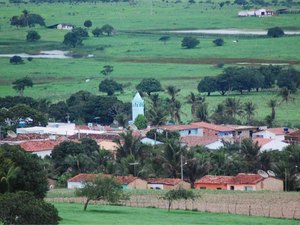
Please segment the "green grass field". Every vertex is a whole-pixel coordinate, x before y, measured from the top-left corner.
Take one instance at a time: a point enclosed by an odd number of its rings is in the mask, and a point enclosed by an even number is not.
[[[85,225],[90,224],[115,225],[119,224],[126,225],[164,225],[169,224],[175,225],[208,224],[217,225],[215,224],[233,225],[237,224],[250,225],[262,224],[267,225],[295,225],[300,222],[296,220],[280,219],[275,219],[259,217],[254,217],[216,213],[208,213],[192,211],[175,210],[168,212],[167,210],[151,208],[136,208],[116,206],[89,205],[86,212],[83,211],[83,205],[73,203],[54,203],[55,207],[59,210],[59,215],[62,219],[59,223],[68,225],[74,224],[78,225],[83,224]]]
[[[190,121],[190,107],[183,101],[190,91],[197,92],[197,85],[203,76],[214,76],[221,73],[222,69],[216,68],[216,64],[223,63],[227,66],[245,62],[256,63],[284,63],[291,64],[300,70],[300,36],[293,36],[274,39],[259,37],[246,37],[224,36],[225,45],[221,47],[215,47],[212,42],[217,36],[197,36],[201,42],[198,48],[187,50],[181,48],[181,41],[184,35],[170,34],[171,39],[165,44],[158,40],[163,34],[152,32],[175,29],[225,28],[264,29],[275,26],[291,29],[300,29],[300,14],[290,14],[261,18],[239,18],[236,13],[243,9],[234,5],[228,5],[220,9],[218,5],[205,3],[189,5],[186,0],[178,4],[171,2],[167,3],[159,0],[153,0],[153,5],[147,0],[143,0],[132,6],[127,3],[93,3],[71,4],[64,3],[46,4],[9,4],[7,0],[0,8],[0,53],[28,53],[35,54],[42,50],[68,50],[83,56],[93,54],[95,58],[49,59],[35,59],[31,62],[26,61],[21,65],[11,65],[8,58],[0,58],[0,96],[16,95],[10,84],[16,79],[28,76],[32,78],[35,84],[33,88],[25,89],[25,95],[37,98],[46,98],[54,102],[68,98],[71,94],[81,90],[86,90],[98,95],[98,84],[105,77],[99,73],[104,65],[114,65],[114,72],[109,76],[126,85],[125,92],[116,96],[124,101],[130,101],[135,91],[135,87],[142,78],[149,77],[157,78],[162,82],[163,86],[174,85],[181,89],[179,98],[182,102],[185,115],[181,116],[185,122]],[[23,9],[39,14],[44,17],[47,25],[62,22],[82,26],[86,19],[92,19],[93,26],[90,30],[90,37],[83,41],[84,45],[70,50],[62,44],[63,38],[67,31],[55,30],[40,27],[32,28],[40,33],[42,39],[33,44],[24,41],[28,28],[17,28],[9,26],[9,19],[14,15],[20,15]],[[243,96],[233,94],[233,97],[241,97],[242,101],[251,100],[258,106],[257,119],[262,119],[271,112],[266,106],[266,102],[272,98],[277,98],[274,92],[261,92],[248,94]],[[288,106],[282,105],[278,107],[277,119],[279,124],[285,125],[289,123],[295,125],[300,124],[299,115],[299,94],[297,94],[295,103]],[[106,24],[111,24],[117,30],[117,34],[111,37],[102,37],[96,38],[91,36],[91,29]],[[210,112],[220,102],[227,98],[216,93],[207,99]],[[296,11],[300,6],[292,6]],[[234,44],[233,41],[238,38],[239,42]],[[281,8],[277,5],[274,9]]]

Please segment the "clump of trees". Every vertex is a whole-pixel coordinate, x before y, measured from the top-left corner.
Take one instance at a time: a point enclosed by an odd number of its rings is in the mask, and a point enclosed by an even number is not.
[[[20,64],[22,64],[24,61],[21,56],[19,56],[15,55],[11,57],[9,61],[10,61],[10,63],[15,65]]]
[[[27,35],[26,36],[26,40],[29,42],[34,42],[40,39],[42,37],[37,33],[39,32],[33,31],[28,31]]]
[[[189,49],[190,49],[194,48],[200,44],[200,41],[197,39],[193,37],[184,37],[182,40],[181,46],[184,48]]]
[[[174,189],[176,190],[171,190],[165,193],[165,195],[161,198],[168,201],[168,211],[170,212],[171,207],[173,202],[175,201],[182,200],[193,200],[197,197],[199,197],[200,196],[196,196],[191,190],[179,189],[178,190]]]
[[[110,65],[105,65],[104,67],[103,65],[103,70],[100,72],[105,76],[106,76],[113,72],[114,71],[114,67]]]
[[[25,88],[30,87],[34,86],[33,85],[33,82],[31,78],[27,77],[26,77],[19,79],[15,80],[12,84],[13,85],[13,89],[14,89],[18,92],[20,96],[23,96]]]
[[[31,13],[27,10],[23,10],[21,15],[19,16],[14,16],[10,19],[10,23],[12,26],[21,27],[33,27],[36,25],[45,26],[45,19],[39,15],[37,14],[33,14]]]
[[[285,33],[284,32],[282,28],[278,27],[272,27],[274,28],[269,28],[267,34],[267,36],[275,38],[278,38],[284,36]]]
[[[116,91],[121,91],[121,92],[123,91],[123,87],[122,84],[119,83],[114,80],[110,79],[106,79],[102,81],[101,81],[99,85],[99,90],[100,92],[104,92],[107,93],[108,96],[112,96]]]
[[[108,24],[106,24],[101,27],[102,28],[96,27],[92,32],[95,37],[99,37],[99,36],[107,34],[105,35],[110,36],[114,33],[115,30],[114,27]]]
[[[143,92],[145,92],[150,96],[152,92],[159,92],[163,90],[161,84],[157,79],[151,78],[144,78],[136,87],[137,90],[142,93]]]

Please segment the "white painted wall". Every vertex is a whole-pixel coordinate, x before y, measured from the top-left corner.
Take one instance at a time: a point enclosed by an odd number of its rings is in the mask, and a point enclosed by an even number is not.
[[[221,140],[218,140],[214,142],[204,146],[212,150],[216,150],[222,148],[220,147],[224,147],[224,145]]]
[[[261,151],[266,151],[277,150],[282,151],[285,147],[290,146],[288,145],[290,144],[286,143],[276,140],[272,140],[272,141],[262,146],[261,147]]]
[[[159,189],[163,190],[163,184],[148,184],[148,189]]]
[[[83,188],[84,186],[82,182],[68,182],[67,184],[67,188],[70,189]]]
[[[52,151],[53,150],[44,150],[46,151],[42,151],[32,152],[32,154],[36,154],[38,156],[42,158],[45,158],[45,156],[50,156],[50,155]]]

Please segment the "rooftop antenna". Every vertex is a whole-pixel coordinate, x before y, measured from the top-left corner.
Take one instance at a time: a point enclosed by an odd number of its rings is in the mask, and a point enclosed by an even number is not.
[[[268,175],[272,177],[275,177],[277,175],[271,170],[267,170]]]

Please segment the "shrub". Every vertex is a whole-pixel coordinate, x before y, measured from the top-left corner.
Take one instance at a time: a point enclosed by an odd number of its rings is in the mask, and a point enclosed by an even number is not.
[[[200,41],[193,37],[184,37],[182,41],[182,42],[181,46],[188,49],[195,48],[198,44],[199,46]]]
[[[271,37],[276,38],[284,36],[284,31],[279,27],[272,27],[274,28],[269,28],[267,34],[267,36]]]
[[[27,41],[29,42],[33,42],[38,40],[42,37],[37,33],[39,32],[33,31],[28,31],[26,38]]]
[[[218,38],[214,40],[213,43],[217,46],[223,46],[224,44],[224,40],[222,38]]]

